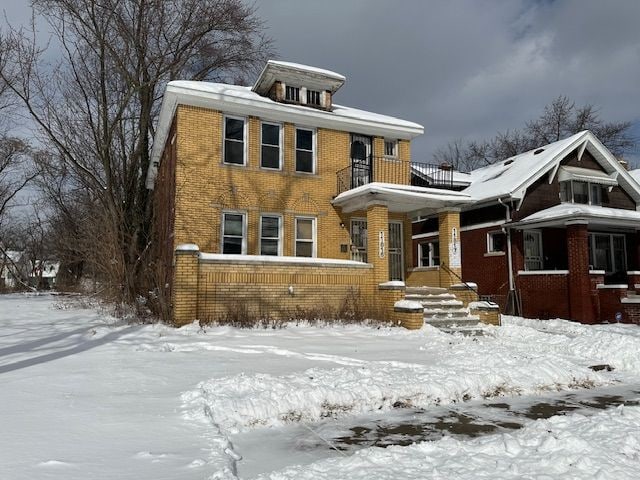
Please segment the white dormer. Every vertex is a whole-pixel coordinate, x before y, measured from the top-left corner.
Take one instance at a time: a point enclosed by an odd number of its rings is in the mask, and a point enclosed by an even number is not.
[[[345,82],[345,77],[335,72],[318,68],[294,63],[269,60],[252,88],[254,92],[278,102],[299,104],[331,111],[332,101],[332,96]]]

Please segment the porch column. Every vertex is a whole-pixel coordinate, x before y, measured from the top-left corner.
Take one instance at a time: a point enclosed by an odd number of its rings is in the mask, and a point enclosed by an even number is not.
[[[389,235],[388,228],[388,208],[385,202],[373,202],[367,203],[367,261],[373,265],[374,269],[373,275],[375,284],[383,283],[389,281],[389,271],[388,248]]]
[[[454,284],[461,283],[460,279],[462,274],[461,267],[460,217],[460,208],[447,208],[439,211],[439,233],[440,261],[441,265],[446,265],[454,274],[441,267],[439,270],[439,275],[440,287],[447,288]]]
[[[589,273],[589,265],[588,242],[587,223],[578,221],[567,223],[567,251],[569,275],[568,280],[570,319],[584,323],[595,323],[595,316],[591,299],[591,289]]]

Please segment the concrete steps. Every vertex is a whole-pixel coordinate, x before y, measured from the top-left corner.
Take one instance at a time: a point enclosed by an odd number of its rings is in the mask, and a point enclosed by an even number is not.
[[[481,330],[481,326],[479,327],[480,318],[474,315],[470,315],[469,310],[462,301],[458,300],[455,295],[451,293],[445,288],[423,286],[425,287],[406,287],[405,299],[418,302],[424,306],[424,322],[448,333],[459,332],[466,334],[478,334],[476,330]]]

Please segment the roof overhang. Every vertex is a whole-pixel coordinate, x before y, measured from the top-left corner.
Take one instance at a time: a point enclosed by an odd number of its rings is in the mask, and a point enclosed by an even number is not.
[[[263,95],[267,93],[273,84],[277,81],[292,82],[299,85],[320,90],[327,90],[334,94],[345,82],[345,77],[335,72],[327,70],[294,63],[269,60],[264,67],[252,89],[254,91]]]
[[[558,180],[562,182],[571,180],[598,184],[608,186],[618,186],[618,181],[617,183],[618,172],[612,172],[608,174],[604,172],[580,167],[570,166],[560,166],[558,172]]]
[[[439,189],[380,183],[371,183],[344,192],[337,196],[332,202],[334,206],[342,208],[342,212],[349,213],[365,209],[373,202],[380,202],[386,204],[390,213],[426,214],[434,212],[444,208],[458,208],[472,202],[469,196],[458,192]]]
[[[586,224],[593,228],[611,229],[640,230],[640,212],[632,210],[626,210],[595,206],[572,204],[561,204],[535,213],[517,222],[513,222],[505,225],[506,227],[524,230],[549,227],[556,227],[563,228],[572,224]]]

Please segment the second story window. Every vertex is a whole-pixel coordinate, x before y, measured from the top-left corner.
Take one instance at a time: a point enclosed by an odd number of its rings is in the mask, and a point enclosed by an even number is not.
[[[241,118],[229,117],[225,117],[224,132],[224,163],[230,164],[245,165],[245,120]]]
[[[319,91],[311,90],[307,90],[307,103],[308,105],[319,106],[321,105],[320,97],[320,93]]]
[[[314,133],[312,130],[300,128],[296,128],[296,172],[314,173],[314,165],[315,161],[314,156],[314,138],[313,140]]]
[[[561,202],[577,203],[595,205],[602,205],[603,201],[603,192],[604,188],[601,184],[576,181],[564,181],[560,183],[560,196]]]
[[[397,156],[397,141],[393,140],[389,140],[385,139],[384,142],[384,156],[387,157],[392,158],[396,158]]]
[[[285,100],[287,101],[299,103],[300,101],[300,90],[298,87],[286,86],[285,91]]]
[[[280,129],[280,125],[267,123],[262,123],[261,128],[261,167],[272,169],[281,169]]]

